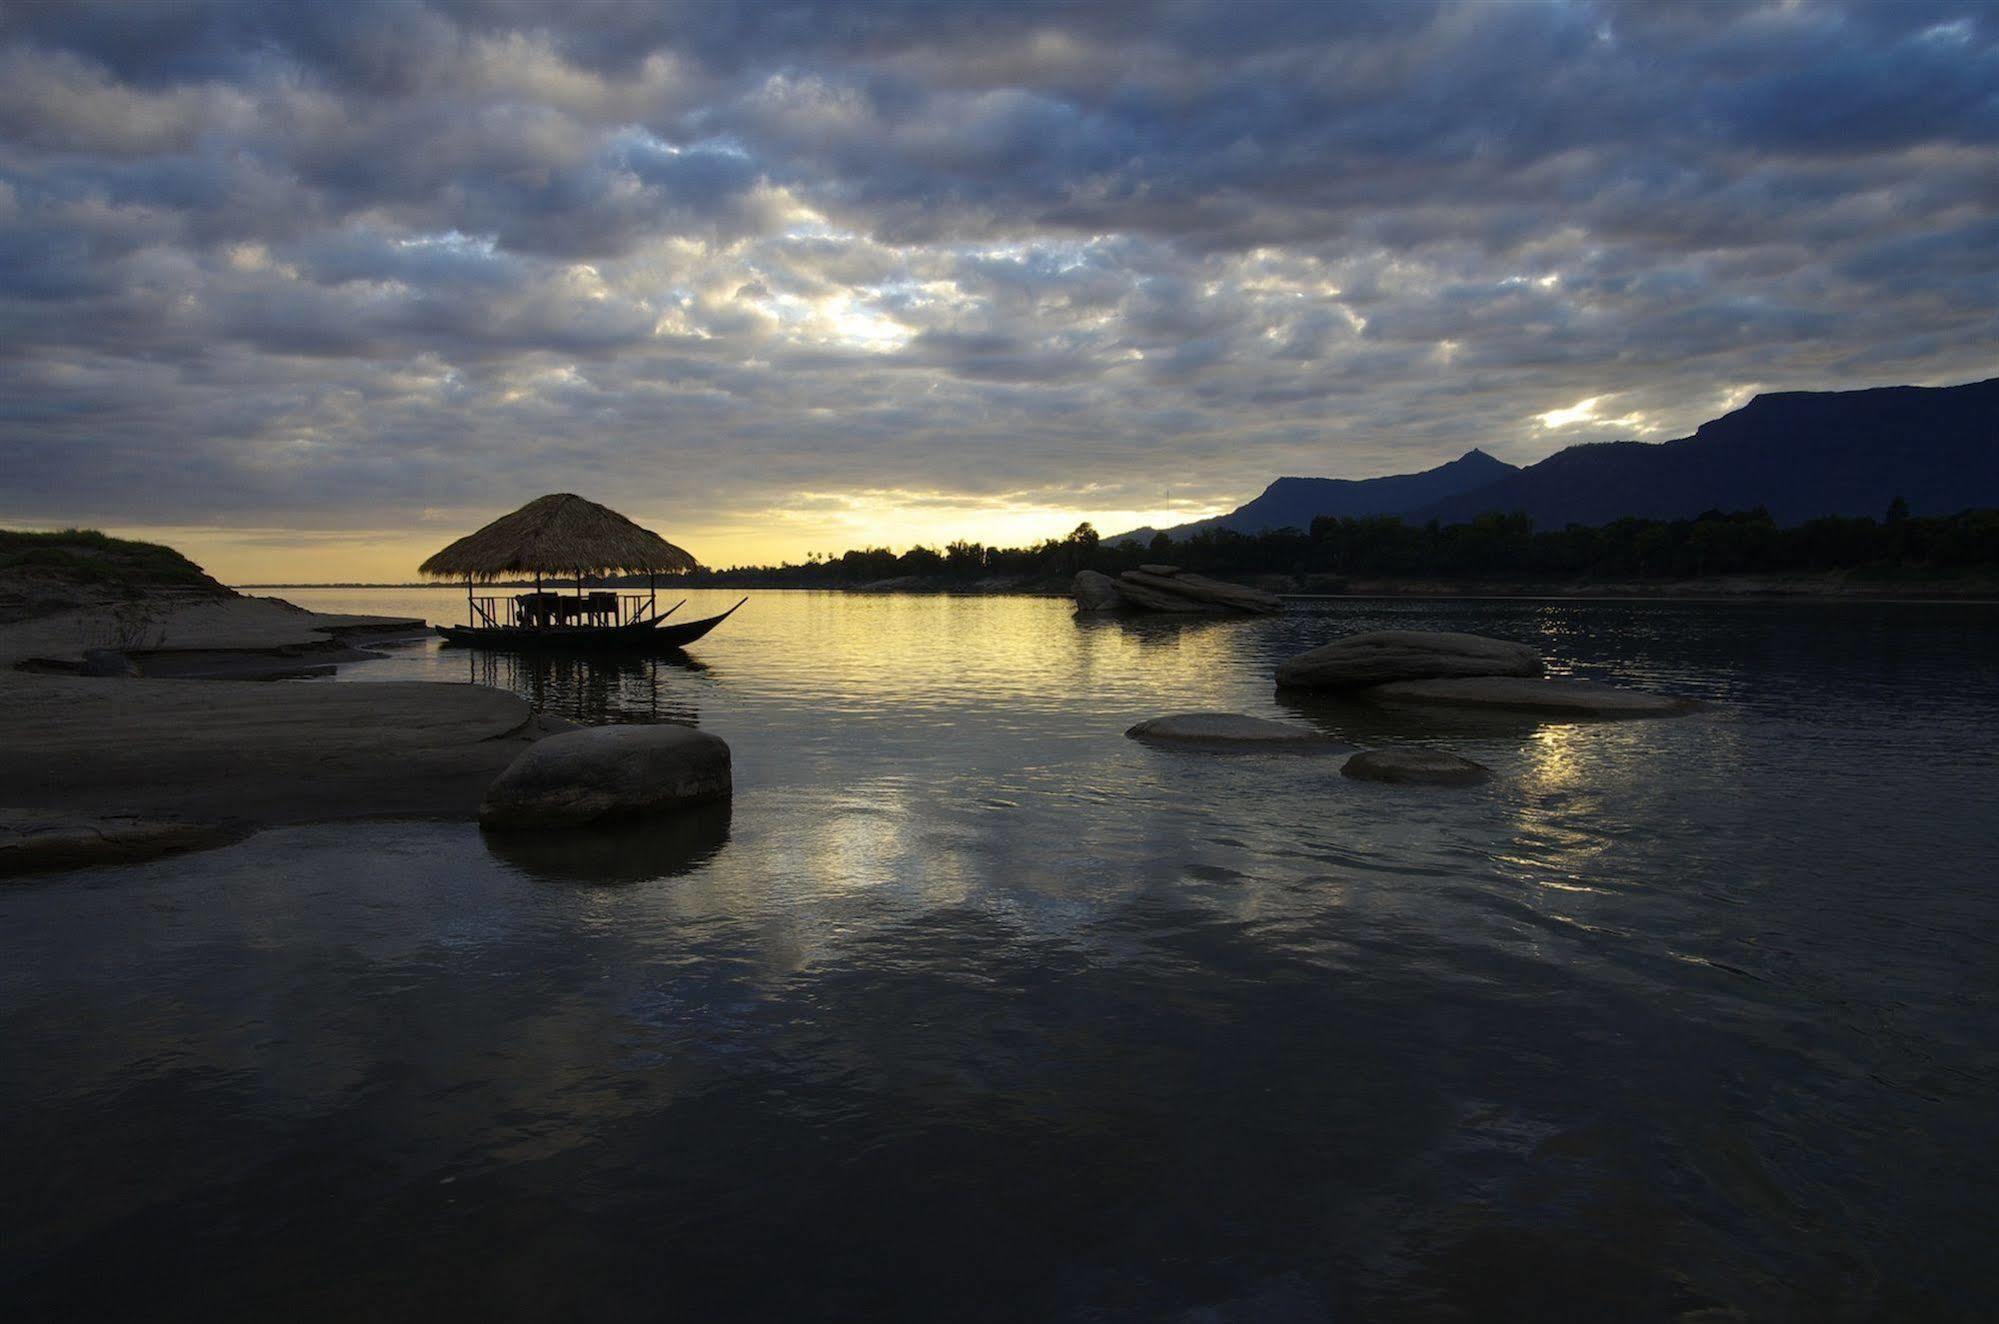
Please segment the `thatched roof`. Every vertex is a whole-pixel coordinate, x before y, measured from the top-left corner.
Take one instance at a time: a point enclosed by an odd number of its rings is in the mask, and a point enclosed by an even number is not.
[[[594,574],[642,572],[674,573],[699,568],[690,554],[607,507],[567,493],[543,496],[449,545],[423,563],[419,572],[430,577],[487,581],[525,574],[567,577]]]

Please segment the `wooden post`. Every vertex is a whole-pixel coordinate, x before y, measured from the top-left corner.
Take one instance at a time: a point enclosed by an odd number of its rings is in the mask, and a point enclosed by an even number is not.
[[[478,623],[475,606],[473,600],[473,581],[471,576],[468,572],[466,584],[468,607],[467,623],[468,627],[476,627]]]

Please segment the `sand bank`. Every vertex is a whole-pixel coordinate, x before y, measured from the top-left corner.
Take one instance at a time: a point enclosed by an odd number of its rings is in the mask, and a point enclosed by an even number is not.
[[[420,683],[337,685],[88,676],[19,670],[23,660],[56,666],[74,664],[86,650],[126,644],[143,669],[155,659],[199,657],[225,669],[230,659],[321,659],[346,655],[355,640],[411,631],[406,619],[317,615],[273,599],[235,598],[163,604],[143,640],[114,638],[121,627],[108,609],[89,609],[0,627],[0,704],[7,738],[0,742],[0,806],[81,815],[163,817],[252,828],[271,824],[370,816],[473,816],[486,785],[529,743],[568,724],[538,717],[515,695],[478,686]]]

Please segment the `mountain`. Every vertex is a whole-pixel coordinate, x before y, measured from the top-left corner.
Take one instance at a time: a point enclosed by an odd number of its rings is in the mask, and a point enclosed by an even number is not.
[[[1617,442],[1574,446],[1483,486],[1404,509],[1408,522],[1459,523],[1488,512],[1525,511],[1538,529],[1559,529],[1571,523],[1597,525],[1627,516],[1667,519],[1690,518],[1708,510],[1740,511],[1764,506],[1780,524],[1791,525],[1824,515],[1881,515],[1895,496],[1902,496],[1915,515],[1946,514],[1977,506],[1999,506],[1999,379],[1943,388],[1895,387],[1836,392],[1792,392],[1758,395],[1740,409],[1701,426],[1692,436],[1662,443]]]
[[[1400,513],[1486,487],[1519,471],[1475,448],[1452,462],[1418,473],[1357,480],[1295,477],[1282,477],[1271,483],[1262,494],[1231,512],[1164,530],[1173,538],[1185,538],[1209,529],[1226,529],[1248,534],[1289,527],[1307,531],[1314,516],[1362,516]],[[1106,544],[1133,538],[1148,542],[1157,530],[1147,528],[1105,539]]]

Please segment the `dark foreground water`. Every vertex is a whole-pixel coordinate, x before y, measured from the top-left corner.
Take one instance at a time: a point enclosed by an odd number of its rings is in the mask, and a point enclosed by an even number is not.
[[[1991,607],[1337,602],[1262,622],[1073,621],[1061,602],[764,594],[696,651],[705,667],[530,665],[423,647],[349,669],[347,681],[425,676],[512,685],[571,717],[695,721],[735,747],[734,806],[607,836],[489,841],[465,823],[382,823],[275,830],[223,851],[0,888],[0,1311],[10,1319],[1359,1320],[1982,1320],[1995,1315],[1999,1210],[1998,614]],[[1276,659],[1347,630],[1396,623],[1535,640],[1566,666],[1710,699],[1704,714],[1660,723],[1569,724],[1280,703],[1267,682]],[[1358,742],[1439,741],[1493,766],[1490,786],[1431,791],[1346,782],[1333,758],[1169,754],[1122,738],[1131,721],[1184,708],[1231,708],[1319,723]],[[449,594],[297,594],[318,606],[452,615]]]

